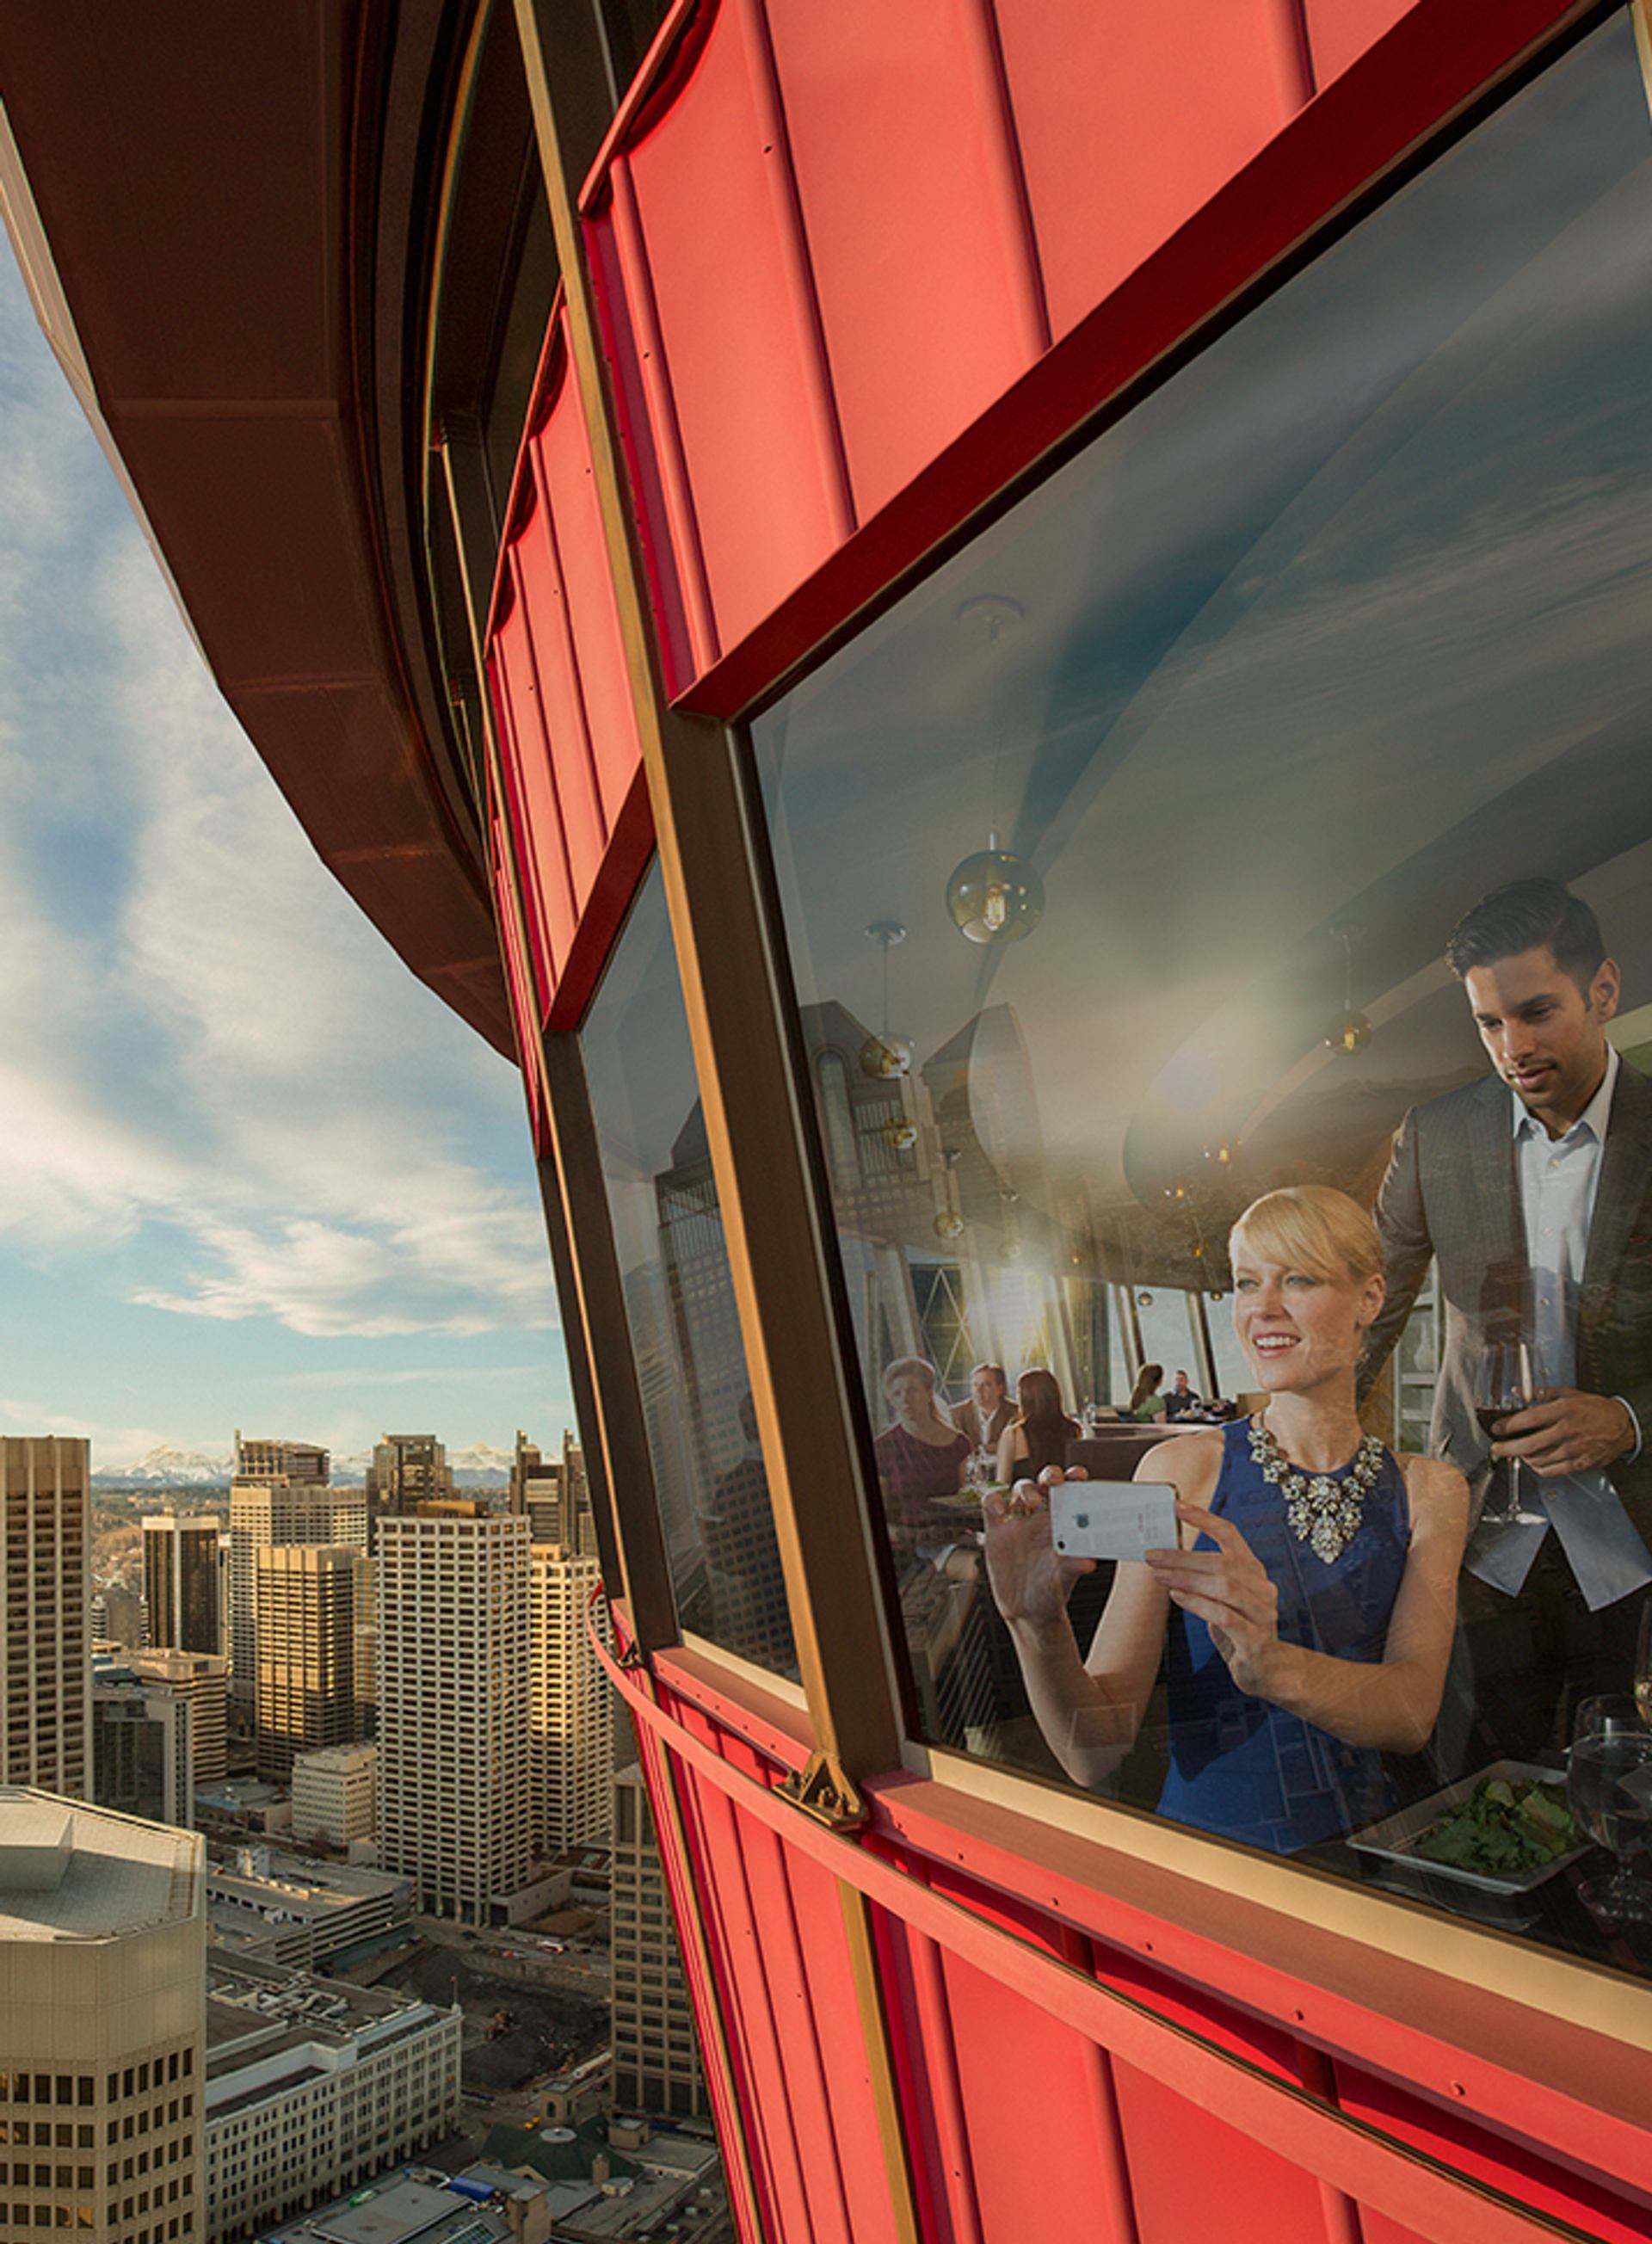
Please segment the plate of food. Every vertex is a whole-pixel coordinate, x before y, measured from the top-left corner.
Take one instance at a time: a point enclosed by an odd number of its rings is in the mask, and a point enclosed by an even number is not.
[[[1512,1761],[1501,1761],[1350,1836],[1348,1844],[1357,1850],[1487,1893],[1506,1896],[1527,1893],[1589,1850],[1592,1842],[1569,1810],[1564,1772]]]

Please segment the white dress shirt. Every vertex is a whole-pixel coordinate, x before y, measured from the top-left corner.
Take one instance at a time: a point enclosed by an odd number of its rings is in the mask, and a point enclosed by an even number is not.
[[[1620,1066],[1616,1051],[1609,1051],[1602,1081],[1583,1112],[1559,1139],[1554,1139],[1512,1092],[1517,1173],[1532,1288],[1534,1376],[1540,1387],[1576,1386],[1578,1307],[1610,1112]],[[1513,1594],[1518,1592],[1552,1524],[1586,1601],[1594,1610],[1652,1581],[1652,1558],[1603,1470],[1540,1477],[1529,1466],[1521,1471],[1523,1504],[1530,1517],[1475,1533],[1466,1564],[1473,1573]],[[1637,1456],[1642,1434],[1632,1408],[1625,1402],[1635,1431]]]

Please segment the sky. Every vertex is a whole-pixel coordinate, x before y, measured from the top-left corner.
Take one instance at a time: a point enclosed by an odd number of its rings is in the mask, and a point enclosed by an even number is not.
[[[206,671],[141,532],[37,324],[9,247],[0,244],[0,1432],[88,1436],[94,1469],[125,1467],[159,1443],[223,1454],[235,1430],[319,1442],[352,1454],[391,1429],[508,1448],[517,1426],[552,1443],[572,1415],[518,1075],[410,974],[324,869]]]

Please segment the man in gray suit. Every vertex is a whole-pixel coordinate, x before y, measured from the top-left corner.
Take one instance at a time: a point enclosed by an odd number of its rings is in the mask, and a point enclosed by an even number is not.
[[[1459,1613],[1484,1747],[1519,1759],[1563,1743],[1576,1697],[1629,1687],[1639,1614],[1652,1571],[1652,1457],[1642,1442],[1652,1419],[1652,1084],[1609,1048],[1605,1029],[1619,1006],[1620,978],[1590,908],[1555,882],[1529,879],[1498,889],[1474,907],[1452,931],[1446,956],[1464,985],[1493,1074],[1411,1111],[1402,1127],[1376,1211],[1386,1255],[1387,1302],[1369,1338],[1364,1374],[1369,1385],[1394,1345],[1433,1259],[1445,1321],[1431,1445],[1467,1473],[1480,1508],[1496,1462],[1520,1459],[1527,1497],[1520,1521],[1477,1524],[1465,1561]],[[1488,1340],[1513,1335],[1527,1344],[1542,1398],[1481,1431],[1478,1386]],[[1474,1756],[1459,1726],[1446,1757]]]

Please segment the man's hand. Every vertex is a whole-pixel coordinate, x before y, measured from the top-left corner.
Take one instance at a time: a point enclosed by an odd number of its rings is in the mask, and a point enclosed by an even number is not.
[[[1549,1391],[1541,1401],[1500,1420],[1491,1453],[1494,1459],[1518,1459],[1545,1477],[1556,1477],[1607,1465],[1631,1451],[1636,1444],[1637,1430],[1629,1409],[1618,1398],[1561,1389]]]

